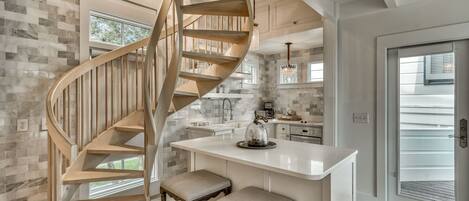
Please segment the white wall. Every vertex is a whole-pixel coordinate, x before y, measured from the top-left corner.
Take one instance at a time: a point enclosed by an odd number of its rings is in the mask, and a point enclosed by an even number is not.
[[[339,20],[339,64],[338,119],[338,146],[359,149],[357,169],[358,177],[358,201],[377,200],[376,195],[376,117],[376,41],[379,36],[458,23],[469,21],[469,0],[451,0],[445,1],[429,0],[419,4],[414,4],[398,8],[382,10],[365,15]],[[352,112],[370,112],[370,124],[352,124]]]

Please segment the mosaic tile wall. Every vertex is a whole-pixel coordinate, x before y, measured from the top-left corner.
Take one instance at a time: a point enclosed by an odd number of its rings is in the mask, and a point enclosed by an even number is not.
[[[47,199],[47,132],[41,131],[41,121],[44,116],[45,96],[52,81],[62,73],[79,63],[79,0],[0,0],[0,152],[0,201],[39,201]],[[25,131],[17,131],[17,122],[26,123]]]
[[[264,58],[266,63],[265,67],[262,71],[261,75],[265,81],[261,87],[264,95],[263,101],[273,101],[275,112],[285,114],[289,109],[294,111],[305,120],[322,121],[324,109],[323,89],[322,84],[303,84],[292,86],[279,86],[278,83],[280,65],[285,64],[287,59],[286,52],[280,54],[268,55]],[[307,65],[314,61],[322,61],[323,47],[320,48],[316,48],[291,52],[291,64],[298,64],[298,71],[299,81],[302,82],[306,81],[307,77]]]

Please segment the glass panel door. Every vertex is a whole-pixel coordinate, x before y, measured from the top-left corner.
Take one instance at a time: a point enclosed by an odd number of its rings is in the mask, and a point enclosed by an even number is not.
[[[388,51],[388,192],[388,200],[397,201],[455,201],[455,163],[454,140],[448,136],[454,135],[455,103],[455,56],[452,43],[429,45],[395,49]]]

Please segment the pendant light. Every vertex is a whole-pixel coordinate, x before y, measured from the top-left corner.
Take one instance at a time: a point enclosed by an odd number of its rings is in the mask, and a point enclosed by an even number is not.
[[[251,50],[258,50],[260,46],[260,39],[259,24],[255,22],[256,18],[256,0],[253,0],[253,19],[254,23],[253,28],[253,35],[251,39],[250,51]]]
[[[292,65],[290,61],[291,57],[291,51],[290,47],[292,44],[291,42],[288,42],[284,44],[287,46],[287,63],[286,65],[282,65],[281,67],[282,71],[283,71],[288,74],[289,74],[293,73],[294,69],[295,71],[296,65]]]

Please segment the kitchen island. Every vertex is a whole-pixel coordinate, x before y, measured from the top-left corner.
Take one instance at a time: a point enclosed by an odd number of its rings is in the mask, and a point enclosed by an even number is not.
[[[269,139],[277,143],[276,149],[261,150],[241,149],[236,146],[236,142],[243,140],[242,135],[219,135],[171,143],[171,147],[187,150],[190,154],[190,171],[205,169],[231,179],[234,192],[248,186],[254,186],[289,197],[297,201],[356,201],[356,192],[355,186],[356,180],[356,150],[345,149],[276,139]]]

